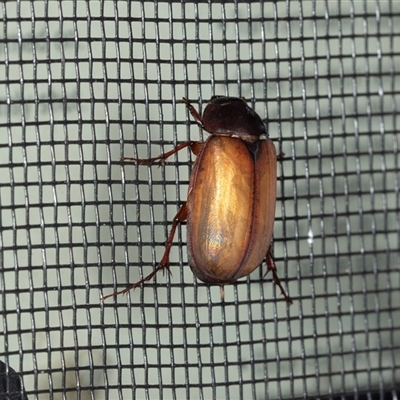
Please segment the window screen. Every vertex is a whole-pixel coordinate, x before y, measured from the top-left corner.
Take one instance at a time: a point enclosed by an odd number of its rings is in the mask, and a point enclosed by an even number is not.
[[[29,399],[396,399],[400,380],[400,155],[400,1],[169,1],[18,1],[1,2],[0,9],[0,304],[1,314],[0,359],[19,374]],[[242,96],[265,121],[278,153],[285,153],[278,162],[277,205],[274,233],[274,255],[281,282],[294,301],[288,307],[262,264],[251,275],[225,287],[223,299],[218,286],[208,286],[195,278],[188,265],[185,223],[177,229],[171,254],[171,276],[160,274],[139,288],[102,303],[99,299],[149,275],[161,260],[173,217],[187,198],[189,178],[195,156],[186,148],[158,167],[120,162],[120,157],[154,157],[188,140],[204,140],[209,136],[197,126],[181,99],[186,96],[201,113],[212,95]]]

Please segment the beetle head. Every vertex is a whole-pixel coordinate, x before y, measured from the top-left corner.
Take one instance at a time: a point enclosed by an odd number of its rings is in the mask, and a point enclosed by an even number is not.
[[[205,108],[202,119],[202,123],[205,130],[212,134],[227,135],[239,137],[244,140],[253,142],[262,139],[266,139],[268,136],[265,125],[257,113],[252,110],[243,99],[234,97],[213,96]]]

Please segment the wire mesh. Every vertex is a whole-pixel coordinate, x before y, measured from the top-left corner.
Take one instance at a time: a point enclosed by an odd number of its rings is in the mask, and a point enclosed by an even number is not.
[[[400,379],[400,234],[399,201],[400,1],[299,1],[255,2],[19,1],[0,3],[1,60],[0,69],[0,210],[1,314],[0,359],[21,374],[28,398],[242,399],[313,398],[397,399]],[[262,267],[246,278],[226,287],[223,300],[219,288],[197,282],[187,265],[185,224],[178,229],[171,256],[172,277],[159,275],[141,288],[102,304],[99,299],[149,274],[161,258],[172,218],[186,197],[193,156],[185,150],[160,167],[120,164],[120,156],[154,157],[183,141],[204,139],[180,101],[185,95],[200,111],[213,94],[243,96],[267,122],[269,134],[285,157],[278,164],[278,198],[274,237],[274,253],[280,276],[295,304],[288,308]]]

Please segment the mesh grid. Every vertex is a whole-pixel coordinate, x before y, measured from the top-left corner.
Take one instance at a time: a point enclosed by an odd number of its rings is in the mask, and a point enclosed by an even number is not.
[[[395,399],[400,379],[400,234],[399,202],[400,1],[388,1],[168,2],[107,1],[101,2],[19,1],[0,3],[1,60],[0,69],[0,208],[1,316],[0,359],[21,374],[28,398],[137,399],[233,399],[322,398]],[[295,304],[288,308],[262,267],[226,289],[222,300],[219,287],[210,287],[196,280],[187,265],[185,224],[179,227],[171,254],[172,277],[160,275],[140,289],[101,304],[99,299],[150,273],[162,256],[171,220],[186,197],[193,156],[185,149],[159,168],[120,164],[120,156],[154,157],[183,141],[203,139],[203,135],[188,114],[180,98],[187,96],[200,111],[213,93],[245,97],[262,118],[267,118],[270,136],[286,157],[278,163],[278,198],[274,237],[274,253],[280,276]]]

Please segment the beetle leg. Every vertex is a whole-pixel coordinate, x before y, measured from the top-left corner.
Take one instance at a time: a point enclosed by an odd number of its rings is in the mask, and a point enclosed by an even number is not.
[[[194,119],[201,128],[204,128],[201,116],[191,104],[187,98],[183,97],[182,99],[186,106],[189,110]]]
[[[285,153],[281,153],[277,154],[276,158],[278,159],[276,160],[283,160],[285,155]]]
[[[191,149],[192,153],[197,156],[203,148],[204,142],[192,142]]]
[[[134,284],[131,284],[121,291],[116,292],[112,294],[106,296],[102,296],[101,300],[103,301],[110,297],[114,297],[120,294],[124,294],[131,290],[136,288],[140,286],[151,279],[161,270],[165,273],[165,269],[170,275],[169,264],[169,258],[170,250],[172,246],[175,233],[177,225],[187,219],[187,212],[186,201],[181,207],[175,217],[174,216],[172,227],[168,237],[164,254],[160,262],[154,271],[147,276],[141,280]]]
[[[176,228],[178,224],[184,222],[187,218],[187,203],[185,202],[181,207],[176,215],[173,220],[172,226],[168,238],[165,251],[163,256],[158,266],[155,271],[151,274],[152,276],[148,279],[146,278],[142,281],[146,281],[156,274],[158,270],[167,270],[170,275],[171,273],[169,267],[169,258],[170,250],[172,246]],[[135,287],[139,286],[141,282],[138,282]]]
[[[288,296],[283,288],[279,278],[277,274],[277,270],[276,265],[273,259],[271,251],[271,247],[267,252],[266,259],[267,267],[268,267],[267,271],[264,276],[270,271],[272,272],[273,276],[273,280],[276,285],[280,288],[281,292],[285,299],[288,304],[292,304],[292,299]]]
[[[132,162],[140,164],[150,164],[159,162],[162,163],[168,158],[172,155],[183,149],[190,146],[194,154],[197,154],[196,150],[198,146],[202,144],[202,142],[191,141],[187,141],[182,143],[178,145],[173,149],[168,152],[161,155],[157,157],[145,159],[141,159],[130,157],[123,157],[119,160],[125,162]]]

